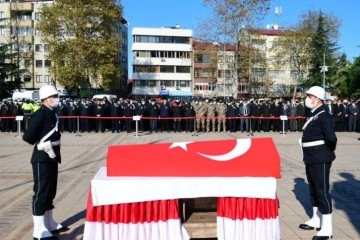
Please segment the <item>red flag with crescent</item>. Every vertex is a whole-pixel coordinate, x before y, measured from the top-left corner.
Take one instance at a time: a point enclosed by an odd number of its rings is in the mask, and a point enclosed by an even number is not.
[[[153,177],[158,176],[167,177],[271,177],[280,178],[280,157],[272,138],[254,138],[250,139],[240,139],[220,140],[166,143],[154,144],[120,145],[109,146],[107,157],[107,176],[149,176]]]

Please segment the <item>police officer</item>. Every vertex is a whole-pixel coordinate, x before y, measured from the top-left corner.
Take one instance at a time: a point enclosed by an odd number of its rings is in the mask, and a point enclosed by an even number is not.
[[[51,233],[55,231],[61,231],[69,229],[54,221],[52,215],[53,207],[53,200],[56,195],[58,172],[58,164],[61,163],[60,146],[60,141],[61,135],[57,128],[58,124],[58,117],[56,113],[56,108],[59,101],[58,92],[53,86],[45,85],[39,89],[39,95],[42,102],[41,108],[32,114],[29,123],[28,127],[24,133],[23,140],[30,144],[35,145],[31,159],[33,173],[34,185],[33,189],[34,193],[32,204],[32,209],[34,225],[33,234],[34,239],[59,239]],[[40,147],[46,143],[50,143],[45,147]]]
[[[149,115],[150,120],[149,122],[150,126],[149,127],[150,129],[149,133],[152,133],[153,131],[157,132],[158,126],[158,121],[160,109],[157,103],[155,98],[152,98],[149,105],[148,104],[147,111]]]
[[[298,225],[300,228],[306,230],[321,229],[313,239],[314,240],[330,239],[332,236],[332,206],[331,197],[329,191],[329,178],[332,161],[335,160],[335,156],[334,152],[336,147],[337,138],[334,132],[332,115],[327,111],[323,101],[325,98],[325,93],[324,89],[318,86],[313,86],[306,92],[307,96],[304,104],[311,110],[308,118],[303,128],[303,134],[301,143],[303,152],[303,160],[305,164],[306,175],[309,185],[310,197],[313,208],[313,214],[312,218],[303,224]]]
[[[188,132],[193,132],[194,130],[194,118],[195,114],[193,106],[189,103],[187,99],[184,101],[184,105],[182,109],[183,113],[183,115],[185,118],[185,131]]]

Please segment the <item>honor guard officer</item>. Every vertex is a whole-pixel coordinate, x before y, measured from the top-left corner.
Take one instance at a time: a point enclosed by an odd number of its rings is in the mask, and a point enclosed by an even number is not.
[[[303,134],[301,142],[303,153],[303,160],[305,164],[306,175],[308,180],[311,203],[313,207],[313,213],[312,218],[303,224],[299,224],[299,228],[306,230],[321,230],[312,238],[315,240],[329,239],[333,236],[332,227],[332,206],[331,197],[329,191],[329,180],[330,170],[332,163],[335,159],[335,151],[337,140],[333,127],[333,116],[327,111],[323,102],[325,98],[325,93],[324,89],[318,86],[312,86],[306,93],[307,96],[305,102],[306,107],[311,109],[309,117],[303,127]]]
[[[61,163],[60,146],[60,141],[61,135],[58,129],[58,117],[56,113],[56,108],[59,102],[58,92],[53,86],[45,85],[40,88],[39,95],[42,102],[41,108],[32,114],[30,118],[28,127],[24,133],[23,138],[24,141],[35,146],[32,154],[31,161],[33,173],[34,184],[33,188],[34,194],[32,202],[32,209],[34,225],[33,234],[34,239],[59,239],[52,234],[69,229],[54,221],[52,215],[53,207],[53,200],[56,195],[58,172],[58,164]]]

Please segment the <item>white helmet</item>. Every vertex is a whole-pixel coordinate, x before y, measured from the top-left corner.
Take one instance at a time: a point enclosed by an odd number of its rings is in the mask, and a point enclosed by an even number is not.
[[[325,91],[322,87],[318,86],[314,86],[310,88],[306,93],[307,94],[313,95],[314,96],[322,100],[325,100]]]
[[[39,96],[40,100],[42,100],[54,95],[58,95],[59,94],[55,87],[51,85],[46,85],[42,86],[39,90]]]

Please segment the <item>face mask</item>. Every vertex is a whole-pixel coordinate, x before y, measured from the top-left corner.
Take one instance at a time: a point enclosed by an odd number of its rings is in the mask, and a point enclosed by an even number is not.
[[[312,103],[310,98],[308,97],[306,97],[305,102],[305,106],[311,109],[313,109],[317,103],[317,99],[314,103]]]
[[[54,108],[58,106],[59,104],[59,98],[53,98],[51,102],[50,103],[50,107]]]

